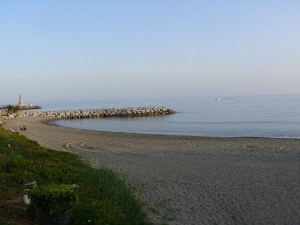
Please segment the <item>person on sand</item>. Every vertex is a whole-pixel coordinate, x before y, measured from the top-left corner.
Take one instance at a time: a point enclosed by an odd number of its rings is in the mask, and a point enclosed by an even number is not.
[[[26,126],[24,124],[23,127],[20,127],[20,130],[27,130]]]

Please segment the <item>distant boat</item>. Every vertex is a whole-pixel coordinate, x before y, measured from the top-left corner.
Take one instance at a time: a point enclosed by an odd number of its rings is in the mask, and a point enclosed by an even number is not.
[[[214,100],[219,101],[221,100],[221,98],[217,98]]]

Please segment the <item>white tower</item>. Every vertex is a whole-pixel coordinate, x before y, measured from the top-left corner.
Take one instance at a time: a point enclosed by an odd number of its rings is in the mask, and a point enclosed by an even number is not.
[[[20,93],[19,98],[19,106],[23,106],[24,105],[23,102],[22,95]]]

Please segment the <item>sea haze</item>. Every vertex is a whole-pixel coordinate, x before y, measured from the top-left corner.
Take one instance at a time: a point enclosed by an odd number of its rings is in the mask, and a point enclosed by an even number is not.
[[[41,105],[46,110],[76,109],[126,107],[143,106],[166,106],[176,110],[177,113],[173,115],[150,117],[120,118],[105,118],[62,120],[52,121],[54,125],[76,128],[105,131],[153,134],[180,135],[203,136],[240,137],[271,137],[294,138],[300,138],[300,95],[269,95],[267,96],[231,96],[225,97],[219,96],[220,100],[216,100],[216,97],[182,98],[132,100],[112,101],[55,103]]]

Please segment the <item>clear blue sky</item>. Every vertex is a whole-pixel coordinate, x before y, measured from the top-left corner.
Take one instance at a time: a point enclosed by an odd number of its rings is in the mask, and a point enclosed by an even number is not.
[[[26,100],[32,102],[62,101],[69,100],[93,100],[127,98],[177,97],[210,95],[215,96],[284,93],[300,93],[300,0],[256,0],[252,1],[232,0],[124,0],[104,1],[80,0],[45,0],[41,1],[25,0],[0,0],[0,104],[16,101],[21,92]]]

